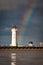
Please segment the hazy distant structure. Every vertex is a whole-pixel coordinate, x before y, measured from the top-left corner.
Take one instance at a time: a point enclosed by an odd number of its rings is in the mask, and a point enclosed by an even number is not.
[[[32,41],[28,42],[27,43],[25,46],[26,47],[33,47],[34,46]]]
[[[39,46],[42,47],[43,47],[43,42],[40,42]]]
[[[29,47],[33,47],[33,42],[31,40],[28,44]]]
[[[11,30],[12,34],[12,38],[10,46],[17,46],[17,39],[16,36],[17,38],[16,33],[17,29],[16,25],[13,25]]]

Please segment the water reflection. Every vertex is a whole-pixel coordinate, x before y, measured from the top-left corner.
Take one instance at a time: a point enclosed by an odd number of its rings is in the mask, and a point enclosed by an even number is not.
[[[22,51],[23,50],[19,51],[14,52],[16,51],[10,51],[6,50],[8,51],[0,51],[0,65],[43,65],[43,50],[42,50],[37,51],[39,50],[35,51],[37,50],[33,51],[35,50]]]
[[[16,53],[11,53],[11,65],[16,65]]]

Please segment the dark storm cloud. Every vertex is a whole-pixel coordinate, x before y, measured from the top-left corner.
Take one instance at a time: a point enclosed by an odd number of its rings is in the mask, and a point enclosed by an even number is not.
[[[11,36],[0,36],[0,45],[9,45],[11,42]]]
[[[6,43],[10,43],[11,39],[11,29],[10,31],[12,24],[16,24],[17,26],[17,28],[23,27],[22,25],[21,27],[22,20],[25,13],[26,9],[29,9],[30,3],[31,5],[32,0],[0,0],[0,43]],[[35,11],[33,15],[33,16],[30,21],[32,23],[29,25],[27,25],[26,29],[25,27],[26,30],[24,34],[24,38],[25,37],[23,40],[25,41],[22,41],[26,43],[26,40],[31,40],[35,42],[37,41],[38,42],[43,41],[43,0],[33,0],[34,2],[34,6],[33,7]],[[19,34],[19,30],[18,28],[18,32]],[[29,23],[28,22],[28,24],[29,24]],[[29,28],[29,26],[30,26],[30,27]],[[9,36],[10,36],[10,37],[9,38]],[[2,42],[2,40],[3,40],[3,41]],[[6,41],[7,41],[8,42],[6,42]]]
[[[29,2],[35,1],[35,0],[0,0],[0,9],[8,9],[6,10],[10,9],[14,9],[21,5],[24,6],[29,5],[31,3]],[[37,0],[36,1],[37,2],[38,1],[39,3],[38,5],[37,3],[37,7],[38,6],[41,5],[40,6],[43,5],[42,1],[38,0]],[[40,1],[42,3],[40,4],[40,3]],[[27,6],[27,7],[28,7],[29,6]]]
[[[17,7],[18,7],[19,4],[25,5],[26,4],[30,1],[26,0],[0,0],[0,9],[13,9]]]
[[[23,6],[29,5],[30,3],[30,2],[34,1],[35,3],[34,2],[34,7],[37,6],[38,8],[38,6],[43,7],[43,0],[0,0],[0,9],[7,9],[7,10],[11,9],[9,10],[13,9],[18,8],[18,5],[20,8],[21,4]],[[37,5],[36,4],[37,2]],[[27,7],[28,7],[29,6],[27,6]]]
[[[30,19],[31,24],[28,24],[25,32],[28,32],[24,34],[29,37],[28,38],[28,39],[33,41],[35,43],[34,41],[36,41],[36,43],[38,43],[43,42],[43,7],[37,6],[39,7],[36,6],[34,15],[33,16],[31,20]],[[39,3],[39,2],[38,1],[38,3]],[[42,6],[42,5],[41,4],[41,6]]]
[[[0,0],[0,9],[12,9],[16,7],[17,5],[18,0]]]

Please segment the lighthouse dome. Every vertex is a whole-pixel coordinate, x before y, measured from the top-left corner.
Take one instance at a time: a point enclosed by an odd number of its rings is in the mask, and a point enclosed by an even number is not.
[[[13,26],[11,27],[16,29],[17,28],[16,25],[11,25]]]

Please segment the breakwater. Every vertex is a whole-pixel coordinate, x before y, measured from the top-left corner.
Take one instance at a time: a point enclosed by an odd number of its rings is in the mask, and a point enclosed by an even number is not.
[[[43,47],[10,47],[2,46],[1,48],[0,46],[0,50],[43,50]]]

